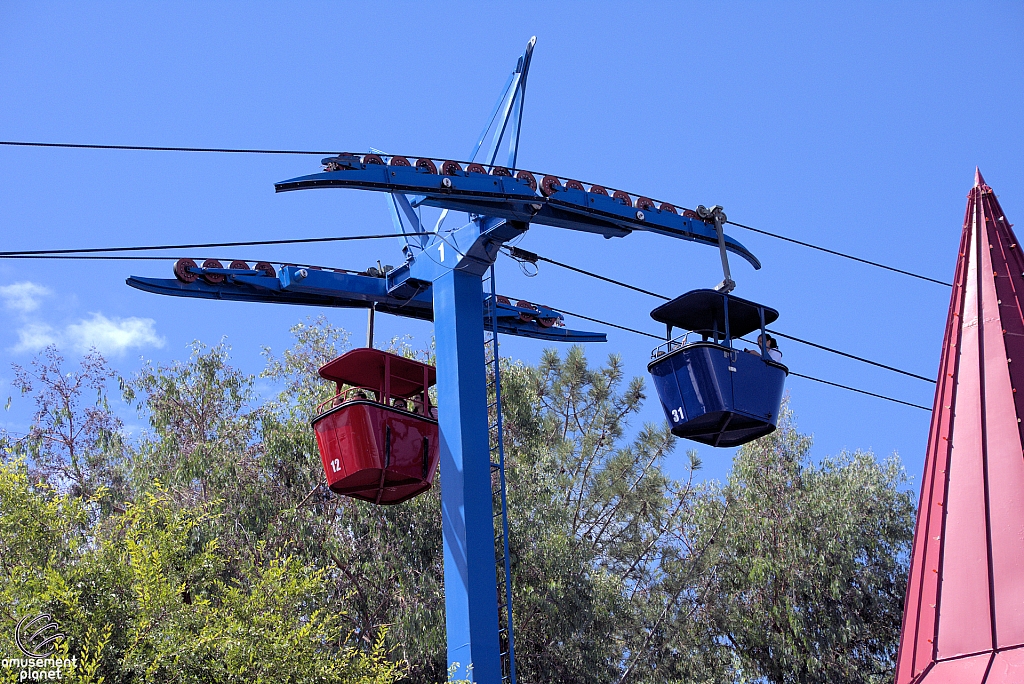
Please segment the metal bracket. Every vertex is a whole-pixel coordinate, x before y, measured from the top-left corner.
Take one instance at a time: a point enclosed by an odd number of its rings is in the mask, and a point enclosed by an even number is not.
[[[710,219],[714,224],[720,253],[724,277],[723,281],[713,288],[717,291],[727,294],[735,289],[736,283],[732,278],[729,264],[725,236],[722,224],[728,219],[720,205],[714,205],[709,209],[700,204],[695,211],[703,219]]]

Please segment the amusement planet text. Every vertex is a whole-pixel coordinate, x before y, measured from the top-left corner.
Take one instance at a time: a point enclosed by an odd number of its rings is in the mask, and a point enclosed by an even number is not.
[[[7,670],[19,669],[18,681],[55,681],[60,680],[73,672],[76,664],[76,657],[60,658],[46,657],[48,658],[5,658],[0,661],[0,667]]]

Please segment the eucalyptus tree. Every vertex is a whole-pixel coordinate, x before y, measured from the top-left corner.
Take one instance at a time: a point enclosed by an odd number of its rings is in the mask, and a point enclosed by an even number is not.
[[[709,576],[703,555],[716,533],[699,527],[694,512],[702,488],[695,483],[700,462],[695,451],[673,455],[677,441],[665,425],[646,424],[629,434],[630,424],[645,400],[644,380],[625,377],[620,357],[611,355],[603,366],[591,367],[581,347],[573,347],[563,356],[552,350],[546,351],[537,367],[508,363],[503,374],[508,446],[517,652],[524,681],[579,682],[611,682],[722,681],[727,679],[730,659],[727,650],[714,639],[704,601]],[[683,458],[689,477],[679,482],[664,474],[668,457]]]
[[[122,423],[111,408],[107,391],[108,381],[116,375],[101,354],[94,349],[86,353],[77,364],[68,368],[62,355],[52,344],[42,350],[27,367],[12,363],[14,374],[13,386],[22,395],[30,395],[35,407],[29,428],[23,435],[0,431],[0,444],[6,445],[10,453],[25,457],[33,478],[64,492],[88,499],[101,488],[125,493]]]
[[[776,432],[739,449],[727,482],[708,491],[700,509],[704,528],[721,528],[706,560],[715,570],[710,602],[719,634],[732,648],[746,676],[778,684],[805,683],[879,684],[892,681],[913,531],[915,506],[905,472],[896,454],[879,462],[871,452],[844,452],[816,463],[810,459],[811,438],[798,432],[787,407]]]

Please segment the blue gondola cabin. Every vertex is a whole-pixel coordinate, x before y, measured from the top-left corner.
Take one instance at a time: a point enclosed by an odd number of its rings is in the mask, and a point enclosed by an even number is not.
[[[776,430],[788,368],[773,357],[765,326],[778,319],[778,312],[768,307],[713,290],[703,289],[689,292],[656,308],[650,316],[667,326],[666,342],[654,350],[648,368],[672,431],[677,436],[717,447],[739,446]],[[758,331],[762,334],[755,349],[738,349],[733,345],[739,338]],[[673,339],[673,328],[683,329],[686,333]]]
[[[378,504],[398,504],[431,488],[439,459],[439,433],[436,410],[431,404],[429,389],[437,380],[433,366],[375,349],[361,348],[350,351],[319,369],[320,376],[336,383],[335,395],[318,406],[312,423],[329,488],[336,493]]]

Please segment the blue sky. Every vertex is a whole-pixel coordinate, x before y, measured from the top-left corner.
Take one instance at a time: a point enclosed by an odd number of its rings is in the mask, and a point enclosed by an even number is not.
[[[593,181],[687,206],[722,204],[730,219],[945,280],[952,278],[965,201],[978,164],[1012,221],[1024,214],[1024,6],[1019,3],[663,3],[637,7],[607,3],[280,3],[0,3],[0,139],[115,144],[361,150],[373,146],[402,154],[464,158],[526,41],[537,35],[519,158],[525,168]],[[380,195],[341,191],[273,194],[273,182],[318,170],[318,158],[3,148],[0,155],[0,250],[267,239],[389,232],[392,226]],[[287,347],[289,327],[317,309],[156,297],[124,286],[129,274],[170,277],[170,263],[0,261],[0,394],[10,394],[10,363],[27,363],[41,343],[58,342],[70,358],[96,343],[122,373],[131,373],[143,357],[162,362],[186,356],[188,342],[229,340],[240,368],[258,373],[262,346]],[[734,258],[737,293],[780,309],[779,330],[930,376],[936,372],[949,290],[736,229],[732,231],[765,265],[758,273]],[[640,233],[617,241],[537,225],[520,246],[670,296],[721,280],[717,253],[705,247]],[[814,434],[817,457],[853,447],[900,453],[913,475],[921,471],[929,414],[793,378],[788,385],[801,429]],[[545,265],[529,280],[508,260],[499,262],[499,288],[508,294],[658,333],[648,314],[658,301]],[[784,341],[785,362],[798,371],[930,406],[932,386]],[[313,246],[240,248],[202,255],[302,262],[357,268],[401,261],[398,241]],[[652,340],[609,329],[609,343],[588,350],[594,362],[619,352],[632,375],[645,375]],[[418,345],[429,341],[430,325],[380,315],[379,336],[410,334]],[[326,311],[329,320],[363,338],[365,312]],[[732,452],[700,447],[709,477],[725,474]],[[543,343],[508,339],[504,353],[535,362]],[[28,402],[18,401],[0,420],[14,430],[25,423]],[[663,420],[653,399],[642,419]],[[570,318],[571,327],[600,329]]]

